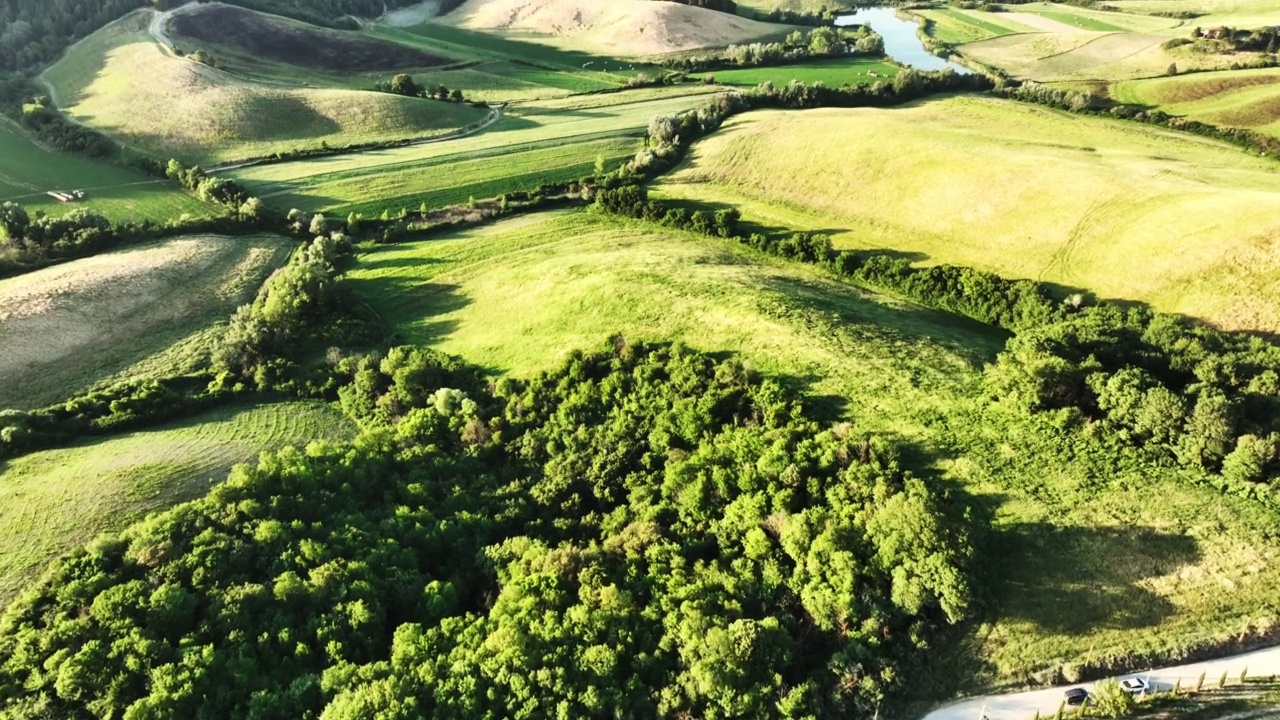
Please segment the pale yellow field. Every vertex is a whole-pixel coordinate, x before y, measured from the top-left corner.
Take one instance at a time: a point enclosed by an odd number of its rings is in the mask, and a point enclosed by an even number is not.
[[[1112,89],[1112,96],[1119,101],[1157,106],[1169,113],[1220,126],[1241,127],[1280,137],[1280,70],[1271,68],[1184,75],[1122,83]]]
[[[671,195],[739,204],[748,218],[782,226],[832,231],[839,247],[890,249],[919,255],[923,261],[978,266],[1007,276],[1039,279],[1107,297],[1148,302],[1159,309],[1199,317],[1232,329],[1280,330],[1280,204],[1280,169],[1272,162],[1203,139],[1110,120],[1082,117],[1004,101],[969,97],[930,102],[892,110],[859,109],[756,113],[734,119],[720,132],[698,144],[684,168],[663,182],[660,191]]]
[[[155,356],[167,357],[172,369],[183,370],[184,358],[165,351],[174,344],[203,333],[209,326],[229,317],[236,306],[250,299],[267,274],[286,259],[290,244],[279,238],[185,237],[86,258],[0,281],[0,402],[0,407],[32,408],[68,398]],[[207,347],[188,347],[184,357],[209,351]]]
[[[787,31],[787,27],[759,22],[721,12],[659,0],[486,0],[470,0],[461,7],[435,21],[469,29],[504,33],[512,37],[610,56],[648,56],[748,42]]]
[[[960,45],[957,51],[984,64],[999,68],[1014,77],[1050,82],[1092,80],[1117,81],[1163,76],[1173,64],[1182,71],[1229,67],[1231,63],[1251,58],[1253,54],[1219,55],[1164,50],[1160,45],[1169,39],[1169,35],[1072,31],[1074,32],[1009,35]]]
[[[468,106],[407,98],[381,93],[331,89],[303,89],[252,83],[222,71],[168,54],[147,32],[151,13],[139,12],[108,26],[83,41],[41,76],[58,104],[76,120],[153,155],[205,163],[248,158],[322,145],[340,145],[443,134],[483,118],[486,112]]]
[[[1253,28],[1280,25],[1280,4],[1272,0],[1109,0],[1108,4],[1129,12],[1140,13],[1169,12],[1182,12],[1189,11],[1203,14],[1187,22],[1188,26],[1212,27],[1222,25],[1240,28]]]

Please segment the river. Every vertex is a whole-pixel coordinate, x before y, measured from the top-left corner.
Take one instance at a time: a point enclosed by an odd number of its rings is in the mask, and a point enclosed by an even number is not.
[[[883,38],[886,52],[892,59],[903,65],[922,70],[929,71],[949,69],[961,74],[971,74],[970,70],[960,65],[932,54],[924,46],[917,33],[919,27],[917,23],[899,18],[893,8],[885,7],[860,8],[855,14],[839,16],[834,23],[838,26],[857,25],[868,25]]]

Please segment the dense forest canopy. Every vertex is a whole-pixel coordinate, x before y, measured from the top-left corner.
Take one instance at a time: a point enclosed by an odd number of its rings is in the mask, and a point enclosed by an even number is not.
[[[955,503],[897,469],[893,449],[842,427],[819,427],[778,385],[752,376],[736,361],[721,361],[677,347],[630,346],[619,337],[606,353],[573,357],[558,370],[525,383],[504,381],[491,391],[475,371],[428,350],[406,348],[341,362],[343,408],[364,419],[365,433],[353,446],[285,450],[237,471],[206,498],[152,518],[68,558],[11,607],[0,623],[0,695],[9,698],[5,718],[308,718],[871,717],[918,659],[931,630],[970,614],[972,552]]]

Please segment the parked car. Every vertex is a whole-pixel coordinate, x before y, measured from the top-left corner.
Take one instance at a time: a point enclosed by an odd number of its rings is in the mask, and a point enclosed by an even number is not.
[[[1065,691],[1064,698],[1067,705],[1072,706],[1081,706],[1085,704],[1089,697],[1089,693],[1084,688],[1073,688]]]
[[[1136,677],[1121,680],[1120,685],[1123,690],[1132,695],[1139,695],[1149,693],[1151,689],[1149,681],[1144,678]]]

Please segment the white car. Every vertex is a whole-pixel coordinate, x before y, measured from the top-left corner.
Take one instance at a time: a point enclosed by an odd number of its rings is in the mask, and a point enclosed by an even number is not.
[[[1121,688],[1126,692],[1132,695],[1139,695],[1149,693],[1151,689],[1150,684],[1146,679],[1138,677],[1124,679],[1120,681]]]

